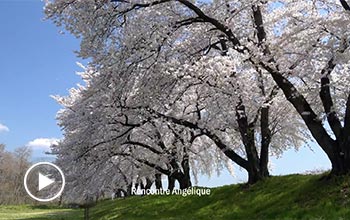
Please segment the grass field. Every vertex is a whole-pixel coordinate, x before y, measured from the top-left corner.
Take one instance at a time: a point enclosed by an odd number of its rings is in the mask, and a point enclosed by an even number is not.
[[[289,220],[296,219],[331,220],[343,220],[350,219],[350,177],[344,177],[328,180],[323,179],[318,175],[289,175],[287,176],[272,177],[251,187],[243,185],[233,185],[214,188],[210,196],[190,196],[186,197],[178,196],[136,196],[125,199],[119,199],[112,201],[108,200],[100,202],[91,209],[91,220],[98,220],[206,220],[273,219]],[[52,209],[41,209],[28,207],[6,207],[0,208],[0,219],[35,219],[42,220],[46,219],[65,220],[77,220],[82,219],[82,210]]]
[[[83,219],[82,210],[63,209],[58,207],[36,206],[27,206],[23,205],[21,206],[0,206],[0,220],[29,220],[78,220]]]

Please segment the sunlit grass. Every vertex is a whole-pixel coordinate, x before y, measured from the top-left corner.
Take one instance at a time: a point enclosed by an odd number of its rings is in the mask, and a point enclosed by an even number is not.
[[[0,206],[0,220],[13,220],[15,219],[20,220],[24,219],[33,220],[77,220],[82,219],[82,211],[80,210],[65,209],[54,207],[36,206],[22,205],[20,206]]]

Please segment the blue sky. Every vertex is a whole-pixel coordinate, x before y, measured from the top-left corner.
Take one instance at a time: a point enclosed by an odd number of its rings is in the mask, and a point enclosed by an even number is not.
[[[8,1],[0,0],[0,25],[1,29],[0,40],[0,62],[1,66],[0,77],[0,143],[5,143],[10,150],[20,146],[29,145],[33,147],[36,160],[40,160],[42,153],[50,140],[62,138],[60,128],[56,125],[55,116],[60,107],[49,95],[67,95],[67,90],[80,82],[80,78],[74,72],[82,70],[76,65],[76,61],[83,62],[78,59],[73,51],[78,50],[80,41],[67,34],[59,34],[60,29],[55,26],[49,21],[43,21],[44,16],[43,11],[44,3],[38,0]],[[278,160],[272,159],[274,175],[302,172],[310,170],[330,168],[330,164],[325,155],[316,145],[312,145],[313,151],[307,148],[303,148],[297,153],[293,150],[288,151]],[[200,177],[199,185],[215,186],[245,181],[245,174],[236,169],[237,174],[234,178],[225,172],[219,177],[213,176],[212,178]]]
[[[0,96],[1,103],[0,114],[0,123],[8,128],[9,132],[0,132],[0,142],[5,143],[9,149],[22,146],[27,144],[31,141],[39,139],[31,143],[38,145],[35,149],[42,145],[46,138],[57,138],[61,137],[60,128],[56,126],[55,115],[59,107],[49,96],[53,94],[67,94],[67,89],[74,86],[79,81],[79,77],[75,75],[75,71],[79,71],[79,68],[74,61],[78,61],[73,51],[79,49],[79,41],[67,34],[63,35],[58,33],[59,29],[53,25],[50,21],[43,21],[44,15],[42,11],[44,3],[40,1],[0,1],[0,25],[1,29],[0,42],[0,61],[1,65]]]

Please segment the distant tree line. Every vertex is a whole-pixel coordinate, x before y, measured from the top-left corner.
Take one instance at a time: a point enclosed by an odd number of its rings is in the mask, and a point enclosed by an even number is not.
[[[31,154],[31,149],[27,147],[21,147],[16,149],[12,152],[6,150],[4,145],[0,143],[0,205],[13,204],[22,204],[27,203],[32,201],[25,191],[23,181],[25,173],[31,164],[30,160]]]

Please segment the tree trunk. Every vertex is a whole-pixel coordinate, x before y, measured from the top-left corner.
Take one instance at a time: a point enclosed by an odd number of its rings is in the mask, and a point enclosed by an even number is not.
[[[133,185],[131,182],[127,187],[126,195],[124,196],[131,196],[132,195],[132,191]]]
[[[257,161],[252,162],[248,161],[249,163],[249,170],[247,170],[248,174],[248,184],[255,184],[255,183],[268,177],[269,177],[268,164],[268,156],[267,154],[265,158],[261,158]]]
[[[183,175],[182,177],[178,179],[180,187],[180,189],[186,189],[192,186],[192,184],[189,176]]]
[[[257,161],[250,161],[248,160],[249,165],[249,169],[247,170],[248,174],[248,184],[254,184],[259,181],[269,176],[267,165],[265,167],[265,163],[260,160],[262,159],[257,159]]]
[[[124,196],[124,198],[131,195],[132,194],[127,194],[130,192],[123,190],[125,189],[120,189],[120,191],[122,195],[123,198]]]
[[[327,119],[333,132],[337,138],[335,140],[330,136],[324,127],[321,119],[319,119],[317,114],[314,112],[306,98],[296,89],[294,85],[279,72],[261,63],[267,71],[269,71],[275,82],[282,90],[287,99],[294,107],[302,118],[314,138],[329,158],[332,164],[331,175],[341,175],[350,173],[350,148],[349,144],[350,138],[350,94],[349,94],[346,106],[346,113],[343,127],[332,108],[333,105],[327,83],[328,82],[324,77],[321,81],[321,86],[320,97],[323,103],[323,106],[327,115]]]
[[[175,181],[176,179],[172,176],[174,175],[168,175],[168,190],[172,191],[175,187]]]
[[[122,196],[122,190],[121,189],[117,189],[115,194],[116,196],[116,198],[121,198]]]
[[[271,132],[269,128],[269,106],[263,106],[261,110],[260,124],[261,128],[261,142],[260,161],[260,172],[262,177],[268,177],[269,175],[268,167],[269,157],[269,147],[271,140]]]
[[[265,179],[265,178],[269,177],[269,173],[267,163],[266,165],[267,160],[263,161],[261,159],[257,159],[259,160],[255,162],[249,162],[249,169],[247,170],[248,174],[248,184],[254,184],[261,180]]]
[[[346,142],[348,141],[344,141],[340,147],[336,141],[332,147],[333,151],[332,151],[331,155],[328,155],[331,161],[332,165],[331,175],[340,175],[349,174],[350,172],[350,145]],[[342,138],[342,139],[346,138],[348,135],[343,133]]]
[[[181,165],[183,170],[183,174],[181,174],[181,176],[180,180],[178,180],[180,184],[180,189],[186,189],[192,186],[190,175],[189,157],[187,150],[187,149],[186,145],[183,149],[184,153],[183,160],[182,159]]]
[[[155,183],[156,189],[162,189],[163,187],[162,186],[162,182],[161,175],[162,174],[159,173],[155,174]]]
[[[140,187],[142,190],[146,189],[146,183],[145,185],[142,179],[139,179],[139,183]]]
[[[248,171],[248,184],[254,184],[263,179],[264,177],[263,178],[262,174],[259,169],[254,168]]]
[[[153,184],[153,182],[150,178],[146,177],[146,182],[145,189],[147,190],[151,188]]]
[[[245,152],[247,156],[248,165],[246,169],[248,173],[248,184],[253,184],[264,178],[268,173],[267,168],[267,164],[264,163],[268,161],[268,154],[265,154],[268,147],[268,144],[264,146],[263,152],[263,157],[264,161],[262,161],[258,154],[255,141],[255,131],[254,124],[248,123],[248,119],[246,114],[245,107],[241,99],[236,108],[236,120],[238,124],[241,137],[243,144],[245,148]],[[261,166],[265,166],[266,164],[266,169]]]

